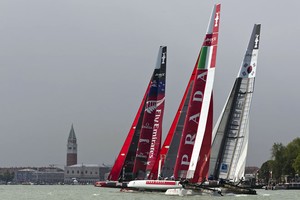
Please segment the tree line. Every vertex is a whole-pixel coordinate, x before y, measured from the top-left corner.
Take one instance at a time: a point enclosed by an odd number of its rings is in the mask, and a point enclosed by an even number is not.
[[[7,171],[2,174],[0,174],[0,183],[1,181],[4,182],[6,184],[9,182],[13,181],[14,177],[14,172],[10,173],[11,172]]]
[[[258,178],[266,184],[270,181],[274,183],[280,183],[285,182],[286,178],[287,178],[293,181],[300,173],[300,138],[296,138],[285,146],[281,143],[274,143],[271,150],[271,159],[263,163],[259,171]]]

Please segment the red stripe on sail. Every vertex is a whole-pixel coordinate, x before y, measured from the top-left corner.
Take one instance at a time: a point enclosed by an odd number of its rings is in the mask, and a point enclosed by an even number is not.
[[[212,54],[210,68],[215,68],[216,64],[216,60],[217,50],[217,46],[213,46],[212,49],[213,47],[212,52]]]

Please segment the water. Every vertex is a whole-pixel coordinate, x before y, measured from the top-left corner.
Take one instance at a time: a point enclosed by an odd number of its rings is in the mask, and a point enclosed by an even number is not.
[[[0,185],[0,200],[69,200],[155,200],[180,200],[184,199],[191,200],[218,200],[222,199],[227,200],[295,200],[300,199],[300,190],[257,190],[258,195],[248,195],[226,196],[221,197],[219,196],[206,196],[208,195],[183,197],[175,196],[167,196],[162,193],[126,193],[122,192],[118,189],[102,188],[95,187],[91,185],[87,186],[82,186],[78,185],[74,186],[70,185],[56,186],[30,185]]]

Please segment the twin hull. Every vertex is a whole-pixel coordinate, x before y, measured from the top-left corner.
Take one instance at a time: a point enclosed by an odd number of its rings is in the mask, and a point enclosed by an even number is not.
[[[173,189],[182,188],[182,185],[178,182],[180,181],[166,180],[133,180],[135,181],[130,181],[127,186],[129,187],[127,188],[132,188],[142,190],[150,190],[165,191],[168,189]]]

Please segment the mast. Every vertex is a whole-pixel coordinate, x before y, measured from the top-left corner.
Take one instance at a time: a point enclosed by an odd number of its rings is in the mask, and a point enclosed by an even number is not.
[[[167,47],[163,46],[160,49],[155,70],[154,71],[150,86],[150,89],[147,97],[145,109],[142,123],[141,132],[138,143],[138,146],[135,159],[134,164],[133,172],[134,178],[141,179],[145,179],[150,172],[159,154],[160,149],[161,145],[162,129],[162,123],[164,110],[165,92],[165,81],[167,57]]]
[[[189,106],[184,124],[184,126],[174,171],[175,179],[183,178],[192,179],[193,182],[200,182],[207,177],[208,169],[208,164],[210,150],[212,130],[211,131],[212,123],[212,92],[216,59],[220,13],[220,4],[216,4],[214,7],[207,30],[206,36],[203,43],[197,62],[196,61],[197,70],[190,98]]]
[[[237,181],[241,179],[244,175],[247,151],[248,147],[249,129],[249,117],[256,73],[258,52],[260,39],[260,24],[255,24],[253,29],[247,49],[242,63],[239,72],[232,89],[213,132],[214,138],[212,145],[212,150],[210,164],[210,174],[214,176],[215,179],[222,178]]]
[[[153,81],[159,74],[156,67],[152,75],[144,95],[141,103],[135,117],[130,129],[123,145],[114,164],[110,173],[107,179],[113,181],[118,181],[122,177],[126,180],[133,180],[133,174],[134,162],[136,158],[137,149],[138,147],[140,134],[141,132],[143,119],[146,111],[152,109],[152,108],[147,102],[148,97],[150,93],[151,86],[153,85]],[[160,47],[159,52],[164,52],[166,57],[166,47]],[[163,105],[160,106],[163,107]]]

